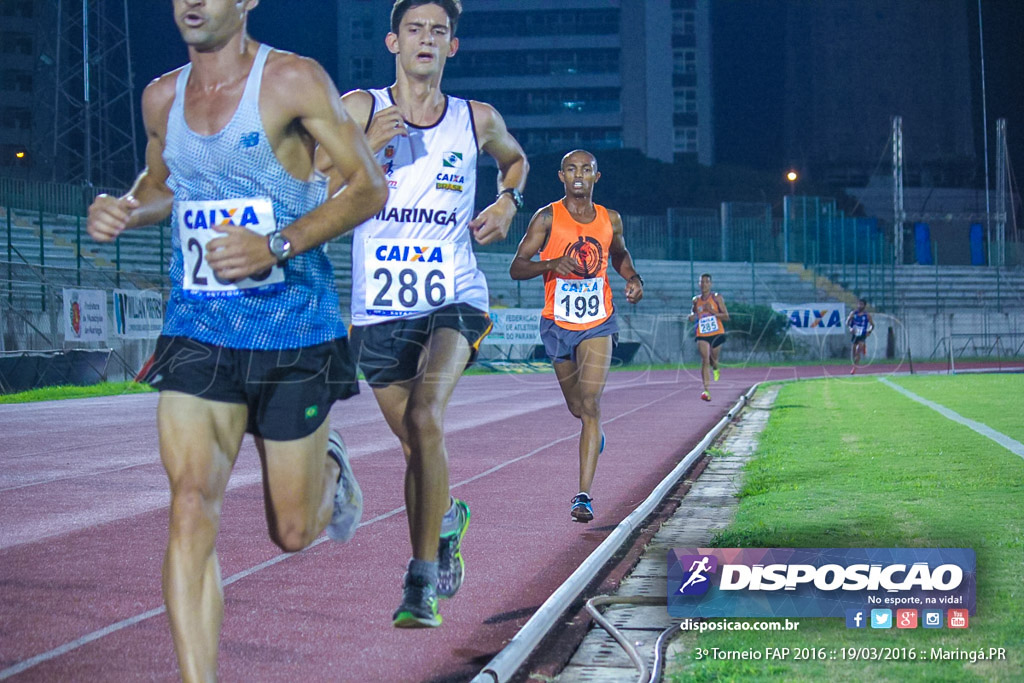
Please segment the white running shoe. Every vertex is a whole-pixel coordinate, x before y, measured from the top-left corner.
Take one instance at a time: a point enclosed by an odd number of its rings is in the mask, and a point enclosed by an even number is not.
[[[339,464],[340,474],[335,495],[332,518],[326,529],[328,537],[337,541],[346,542],[352,538],[361,520],[363,508],[363,495],[350,464],[347,449],[339,433],[335,430],[330,431],[328,446],[328,456],[332,458]]]

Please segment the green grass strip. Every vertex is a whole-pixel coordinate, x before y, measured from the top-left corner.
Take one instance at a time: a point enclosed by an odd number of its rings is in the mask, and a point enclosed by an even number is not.
[[[736,521],[713,540],[717,547],[974,547],[978,564],[977,612],[965,631],[846,629],[843,619],[801,619],[798,632],[708,632],[696,638],[696,647],[735,650],[796,647],[824,648],[831,658],[819,661],[696,661],[690,649],[675,659],[669,672],[672,681],[1017,681],[1024,677],[1024,461],[1000,446],[877,382],[851,378],[800,382],[783,386],[754,460],[748,463]],[[861,662],[843,661],[838,653],[844,647],[910,647],[930,653],[931,647],[962,650],[1005,646],[1007,661],[923,661]],[[972,377],[955,377],[943,387],[942,397],[975,392]],[[1024,377],[1018,376],[1007,386],[1018,396],[1024,395]]]
[[[127,382],[106,382],[88,386],[74,386],[68,385],[42,388],[4,395],[0,395],[0,404],[9,404],[107,396],[129,394],[148,393],[154,391],[150,386],[129,381]]]
[[[942,375],[903,377],[893,377],[889,380],[927,399],[933,401],[968,418],[975,420],[1018,441],[1024,442],[1024,376],[1017,374],[972,374],[954,376]]]

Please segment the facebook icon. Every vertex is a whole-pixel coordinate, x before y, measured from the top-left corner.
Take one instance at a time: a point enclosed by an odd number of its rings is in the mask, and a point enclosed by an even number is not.
[[[847,628],[866,628],[866,611],[863,609],[846,609],[846,624]]]

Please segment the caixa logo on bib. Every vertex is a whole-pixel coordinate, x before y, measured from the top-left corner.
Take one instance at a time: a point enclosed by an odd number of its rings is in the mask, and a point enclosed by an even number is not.
[[[893,607],[955,607],[974,612],[976,579],[974,550],[967,549],[925,548],[862,548],[856,549],[810,548],[715,549],[679,548],[668,553],[668,611],[674,617],[738,617],[843,616],[848,608]]]
[[[208,229],[218,225],[230,225],[252,229],[261,223],[255,207],[251,205],[245,205],[236,207],[201,209],[186,209],[181,217],[186,228],[194,230]]]

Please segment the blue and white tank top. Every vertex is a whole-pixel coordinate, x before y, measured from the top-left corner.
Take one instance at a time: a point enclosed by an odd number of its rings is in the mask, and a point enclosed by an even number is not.
[[[867,313],[860,313],[854,311],[851,318],[850,327],[852,333],[858,336],[862,336],[867,333],[869,326],[869,319]]]
[[[177,78],[175,98],[169,113],[163,158],[170,173],[167,183],[173,194],[170,276],[172,288],[167,305],[163,334],[183,336],[223,347],[270,350],[310,346],[346,336],[332,270],[323,245],[298,255],[281,265],[236,283],[219,282],[205,261],[206,242],[220,234],[212,230],[212,224],[232,223],[263,234],[283,228],[326,201],[328,179],[314,172],[309,180],[297,180],[279,163],[263,128],[259,107],[259,97],[265,61],[272,48],[261,44],[249,74],[241,100],[230,122],[218,133],[203,136],[189,129],[184,115],[185,91],[192,65],[183,66]]]
[[[389,196],[385,208],[356,228],[353,238],[351,324],[361,326],[397,319],[422,317],[442,306],[463,302],[487,313],[489,301],[486,279],[477,266],[468,225],[473,216],[476,183],[477,143],[469,101],[448,96],[441,118],[434,126],[421,127],[405,122],[410,135],[393,137],[376,155],[389,183]],[[389,89],[369,90],[374,99],[373,112],[394,105]]]

